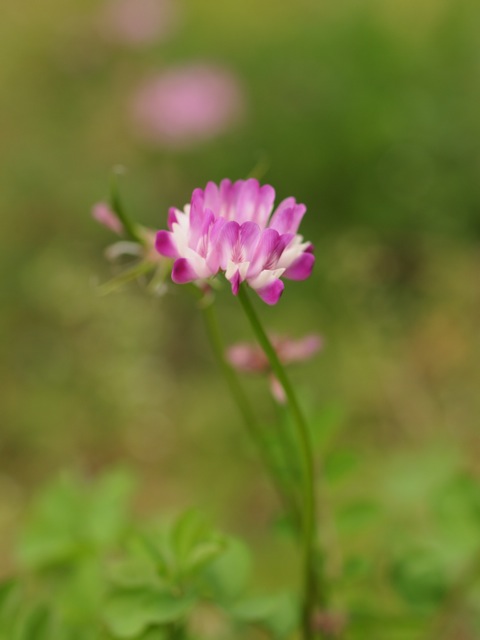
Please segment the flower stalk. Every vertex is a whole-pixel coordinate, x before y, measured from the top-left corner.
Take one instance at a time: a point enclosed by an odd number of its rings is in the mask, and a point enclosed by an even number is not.
[[[227,360],[213,301],[204,295],[199,302],[203,315],[207,334],[216,360],[226,381],[232,396],[239,410],[249,435],[257,450],[270,476],[281,501],[287,511],[291,516],[294,522],[300,524],[301,518],[300,510],[294,497],[285,489],[281,471],[277,469],[275,462],[269,452],[269,448],[263,436],[254,411],[245,393],[236,373]]]
[[[315,592],[316,586],[314,561],[315,541],[315,503],[314,470],[313,456],[308,427],[293,388],[286,374],[285,370],[260,321],[249,298],[244,286],[240,286],[238,296],[258,341],[269,361],[273,372],[283,387],[297,430],[304,466],[303,480],[304,484],[303,499],[303,601],[302,623],[303,635],[304,640],[310,640],[313,636],[311,624],[313,610],[315,603]]]
[[[124,230],[126,236],[131,240],[140,244],[144,245],[144,240],[134,224],[127,215],[123,206],[119,193],[118,184],[118,179],[119,169],[117,169],[112,172],[110,183],[110,204],[111,208],[118,218]]]

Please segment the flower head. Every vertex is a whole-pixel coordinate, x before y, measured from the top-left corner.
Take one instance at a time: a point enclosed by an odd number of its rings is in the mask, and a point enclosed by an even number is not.
[[[276,304],[285,287],[281,279],[304,280],[311,274],[314,262],[313,246],[296,232],[307,208],[292,197],[284,199],[273,212],[275,190],[269,185],[260,186],[256,179],[240,180],[233,183],[226,178],[219,185],[209,182],[204,190],[198,188],[193,192],[190,204],[185,206],[183,212],[174,208],[170,209],[168,219],[169,231],[158,231],[156,245],[160,254],[175,259],[172,272],[173,282],[180,283],[205,280],[222,271],[230,282],[233,294],[237,295],[241,282],[246,281],[267,304]]]

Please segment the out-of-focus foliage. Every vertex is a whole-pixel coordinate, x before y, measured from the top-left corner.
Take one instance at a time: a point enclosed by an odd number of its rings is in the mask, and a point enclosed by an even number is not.
[[[16,547],[21,571],[0,585],[0,637],[11,640],[51,638],[87,640],[114,639],[257,637],[255,629],[272,639],[291,638],[298,621],[297,603],[286,587],[276,583],[274,594],[252,586],[252,578],[259,579],[258,569],[246,544],[216,531],[199,510],[187,510],[166,526],[164,518],[142,524],[127,507],[132,479],[123,472],[112,472],[89,484],[67,475],[43,489],[30,513]],[[322,613],[340,621],[346,637],[364,640],[374,637],[421,639],[454,637],[460,628],[468,630],[473,639],[480,629],[479,576],[480,483],[460,467],[457,456],[422,454],[390,461],[390,469],[377,465],[374,469],[365,457],[353,467],[351,452],[322,447],[320,452],[329,470],[320,493],[320,534],[328,583],[328,609]],[[273,542],[285,533],[272,523]],[[322,420],[312,423],[322,433]],[[415,497],[409,496],[409,485],[415,489]]]
[[[271,638],[280,639],[290,636],[297,623],[297,603],[287,591],[267,595],[251,592],[252,560],[248,548],[238,540],[216,532],[198,510],[185,511],[169,526],[156,524],[140,525],[133,521],[128,506],[126,489],[132,480],[123,473],[114,472],[103,476],[94,484],[86,485],[77,478],[65,477],[47,487],[40,496],[18,545],[21,569],[15,578],[4,581],[0,586],[0,638],[12,640],[41,640],[55,637],[61,640],[79,640],[224,637],[226,633],[246,633],[249,624],[263,628]]]

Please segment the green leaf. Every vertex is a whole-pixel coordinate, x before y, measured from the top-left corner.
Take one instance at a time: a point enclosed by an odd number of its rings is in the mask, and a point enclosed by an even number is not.
[[[237,602],[229,608],[230,614],[237,620],[242,622],[259,624],[272,632],[275,638],[284,638],[291,634],[298,624],[298,606],[293,597],[288,593],[273,595],[249,596]]]
[[[27,614],[22,623],[16,640],[51,640],[52,636],[50,623],[51,615],[49,609],[43,604],[37,606]]]
[[[40,529],[32,529],[23,536],[19,545],[19,554],[21,563],[26,567],[34,570],[70,560],[75,557],[78,547],[77,542],[72,535],[65,531],[52,532],[44,531]]]
[[[190,596],[175,595],[162,589],[151,587],[118,590],[110,597],[106,605],[104,617],[106,625],[115,638],[133,638],[146,631],[148,627],[155,625],[162,625],[178,621],[185,617],[193,607],[195,600]]]
[[[225,551],[227,542],[223,539],[219,538],[218,540],[197,545],[192,551],[188,558],[188,563],[186,569],[190,572],[197,572],[201,570],[211,563]]]
[[[205,540],[211,532],[211,528],[209,527],[203,514],[198,509],[191,509],[182,514],[177,520],[171,532],[172,545],[175,555],[182,563],[192,551],[194,547]]]
[[[139,557],[130,557],[125,559],[118,561],[109,568],[109,578],[115,586],[122,587],[139,587],[151,585],[156,583],[157,576],[156,567],[145,558]]]
[[[0,584],[0,640],[10,640],[13,635],[13,630],[18,617],[21,611],[22,594],[20,590],[20,586],[15,579],[9,579]]]
[[[193,509],[181,515],[176,522],[171,533],[171,544],[179,571],[183,575],[199,571],[210,563],[226,549],[226,539],[213,531],[202,513],[197,510]]]
[[[414,608],[421,610],[429,610],[437,606],[446,594],[448,586],[445,570],[435,549],[419,548],[414,548],[404,551],[403,557],[397,559],[393,564],[391,570],[392,584],[405,601]]]
[[[78,485],[68,476],[64,475],[44,489],[37,500],[32,510],[32,514],[19,541],[18,551],[21,563],[28,568],[36,569],[64,561],[74,556],[77,551],[79,543],[79,526],[83,521],[85,509],[85,504]]]
[[[102,547],[116,541],[128,523],[128,510],[134,486],[134,481],[130,473],[123,470],[117,469],[106,474],[93,485],[86,488],[88,503],[85,525],[85,535],[97,547]]]
[[[8,603],[11,599],[17,590],[17,582],[14,578],[10,578],[0,583],[0,612],[6,607]]]
[[[166,640],[171,637],[171,633],[164,629],[158,628],[151,628],[144,633],[139,640]]]
[[[122,471],[113,471],[90,485],[73,476],[63,475],[43,491],[32,510],[32,515],[20,539],[19,554],[21,562],[30,569],[38,569],[73,560],[86,552],[101,548],[117,539],[127,521],[128,509],[128,499],[131,493],[132,483],[130,476]]]
[[[164,531],[147,532],[141,531],[137,531],[131,540],[129,545],[131,553],[136,558],[152,568],[155,574],[168,577],[172,574],[172,553],[170,547],[170,541]]]
[[[206,577],[212,588],[217,599],[222,602],[233,600],[240,596],[245,590],[250,578],[252,565],[250,552],[245,544],[235,538],[228,539],[225,551],[208,566],[206,572]]]

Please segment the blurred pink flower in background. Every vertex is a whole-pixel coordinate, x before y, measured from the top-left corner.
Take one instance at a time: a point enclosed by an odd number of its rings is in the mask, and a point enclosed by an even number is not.
[[[293,362],[301,362],[309,359],[322,348],[323,344],[321,336],[315,334],[311,334],[299,339],[293,339],[286,336],[271,335],[270,340],[282,364],[289,364]],[[257,345],[252,343],[238,343],[228,348],[227,353],[227,357],[229,361],[237,370],[250,373],[263,373],[269,371],[270,367],[268,359],[261,348]]]
[[[101,17],[101,31],[109,39],[133,46],[137,46],[160,40],[166,39],[175,29],[178,19],[177,0],[129,0],[109,0],[103,10]]]
[[[226,353],[227,359],[236,370],[248,373],[264,373],[269,375],[272,394],[278,402],[283,404],[286,400],[284,390],[277,378],[272,374],[268,359],[261,348],[257,345],[252,343],[237,343],[228,348]],[[295,362],[301,362],[312,358],[323,346],[322,337],[316,334],[310,334],[299,339],[293,339],[286,336],[271,335],[270,340],[282,364],[286,365]]]
[[[173,148],[181,148],[214,137],[227,130],[237,121],[243,112],[244,100],[242,91],[236,76],[226,69],[211,65],[197,63],[191,65],[173,68],[148,79],[140,86],[133,100],[132,111],[134,121],[142,137],[153,143]]]

